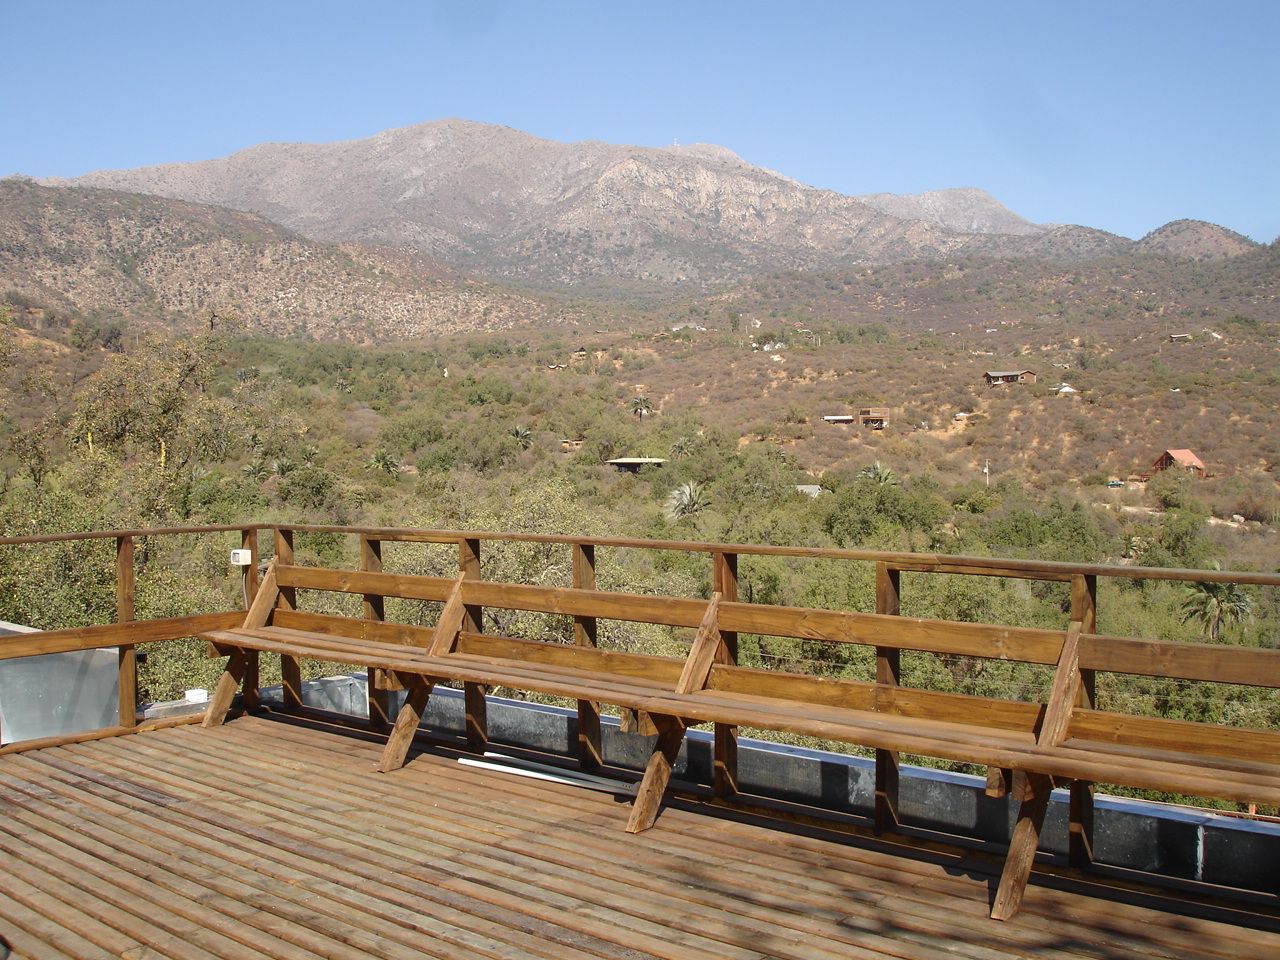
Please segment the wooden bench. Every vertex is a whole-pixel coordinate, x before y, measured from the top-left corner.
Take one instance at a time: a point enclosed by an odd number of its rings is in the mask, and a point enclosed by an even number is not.
[[[634,833],[653,826],[687,727],[701,722],[784,731],[877,749],[877,825],[895,827],[897,753],[909,753],[988,767],[992,793],[1014,788],[1021,805],[991,916],[1003,919],[1016,913],[1030,875],[1051,790],[1056,782],[1083,785],[1098,782],[1280,806],[1280,733],[1110,713],[1093,708],[1088,680],[1097,671],[1275,687],[1280,683],[1280,651],[1107,637],[1085,632],[1079,619],[1064,631],[916,619],[894,615],[766,606],[724,601],[716,592],[709,601],[485,582],[272,565],[241,627],[203,635],[231,655],[206,714],[205,725],[220,724],[259,651],[356,664],[382,671],[408,691],[379,765],[384,772],[401,767],[434,684],[443,680],[518,689],[639,710],[652,719],[657,735],[626,829]],[[697,628],[687,658],[672,658],[485,635],[466,611],[483,606]],[[1051,694],[1043,704],[908,688],[897,683],[900,650],[1023,661],[1054,666]],[[725,637],[741,633],[873,646],[878,658],[877,682],[824,678],[737,665]],[[441,601],[445,603],[433,629],[304,613],[279,604],[287,591],[302,588]],[[1084,813],[1073,809],[1072,832],[1089,833]]]

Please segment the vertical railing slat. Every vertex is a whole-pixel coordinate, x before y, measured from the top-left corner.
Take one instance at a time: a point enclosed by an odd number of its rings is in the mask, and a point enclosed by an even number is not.
[[[243,576],[245,605],[246,609],[252,604],[259,587],[258,564],[258,533],[256,528],[249,527],[241,531],[241,547],[250,551],[250,564],[244,570]],[[260,653],[256,651],[244,651],[247,658],[245,677],[242,686],[242,706],[247,711],[257,710],[259,704],[260,674]]]
[[[732,725],[714,724],[713,788],[718,796],[730,796],[738,792],[738,728]],[[738,598],[738,554],[717,551],[713,555],[713,592],[721,593],[721,603],[736,602]],[[736,664],[738,660],[738,634],[734,631],[720,631],[730,663]]]
[[[877,830],[892,831],[899,825],[899,760],[897,751],[877,749],[875,756],[875,785],[874,822]],[[881,561],[876,563],[875,593],[876,613],[897,616],[900,612],[900,571]],[[889,686],[899,686],[901,677],[900,651],[897,647],[876,647],[876,683]]]
[[[467,681],[464,685],[464,698],[466,717],[466,735],[469,749],[482,754],[487,748],[488,741],[487,726],[487,706],[485,698],[485,686]],[[480,579],[481,574],[480,553],[480,540],[476,538],[461,538],[459,542],[459,574],[466,579]],[[466,605],[462,631],[480,633],[483,628],[483,609],[477,605]]]
[[[392,708],[389,691],[378,668],[368,667],[366,673],[366,688],[369,723],[374,730],[385,732],[390,728]],[[370,572],[381,572],[383,568],[382,541],[367,534],[360,534],[360,570]],[[380,622],[385,621],[385,598],[378,594],[363,594],[362,610],[364,619]]]
[[[1093,863],[1094,788],[1091,782],[1075,780],[1070,785],[1068,858],[1071,866],[1086,867]],[[1071,579],[1071,620],[1082,623],[1081,632],[1089,635],[1097,632],[1097,577],[1093,575],[1077,575]],[[1082,708],[1092,708],[1096,702],[1096,679],[1094,670],[1082,669],[1080,687],[1075,705]]]
[[[580,766],[587,771],[597,771],[603,764],[599,703],[587,700],[577,700],[577,749]],[[576,542],[572,547],[572,586],[577,589],[596,590],[596,561],[594,544]],[[576,646],[597,647],[597,623],[595,617],[575,616],[573,631]]]
[[[281,655],[281,668],[283,692],[283,701],[286,708],[299,708],[302,702],[302,685],[300,665],[296,657]],[[291,565],[295,564],[294,533],[291,529],[279,527],[275,531],[274,542],[277,565]],[[293,610],[297,608],[296,588],[282,587],[279,591],[277,606],[282,609]]]
[[[134,554],[134,540],[132,536],[121,536],[116,538],[116,622],[125,623],[135,620],[135,608],[136,588]],[[118,712],[120,727],[134,727],[137,721],[137,667],[136,650],[133,645],[121,645],[118,649]]]

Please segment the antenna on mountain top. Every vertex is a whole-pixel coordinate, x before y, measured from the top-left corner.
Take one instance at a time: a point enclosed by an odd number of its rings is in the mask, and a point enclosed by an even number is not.
[[[675,147],[679,147],[680,145],[678,139],[673,138],[673,141],[672,146]]]

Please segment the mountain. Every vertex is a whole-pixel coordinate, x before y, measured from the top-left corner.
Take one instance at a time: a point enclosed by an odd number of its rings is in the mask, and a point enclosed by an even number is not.
[[[458,120],[445,120],[383,132],[367,139],[327,144],[263,144],[218,160],[104,172],[50,184],[111,188],[251,211],[316,240],[411,247],[467,272],[531,283],[579,285],[596,280],[713,286],[775,269],[812,269],[974,254],[1071,260],[1128,251],[1134,242],[1084,226],[1041,227],[1024,220],[979,189],[949,190],[904,197],[882,194],[854,197],[807,186],[745,161],[726,148],[708,144],[652,148],[585,142],[568,144],[545,140],[512,129]]]
[[[1170,222],[1146,235],[1136,245],[1140,252],[1173,256],[1198,260],[1213,260],[1230,258],[1258,249],[1259,245],[1247,237],[1218,225],[1198,220],[1183,219]]]
[[[211,313],[240,316],[263,332],[281,335],[303,333],[326,339],[389,339],[460,330],[494,329],[529,323],[551,323],[566,319],[560,310],[545,302],[460,276],[412,250],[314,242],[256,215],[211,206],[100,189],[43,187],[27,180],[0,180],[0,295],[60,316],[120,316],[191,324],[205,321]]]

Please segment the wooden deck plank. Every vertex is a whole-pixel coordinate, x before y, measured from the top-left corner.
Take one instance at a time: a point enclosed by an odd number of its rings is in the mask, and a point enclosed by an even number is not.
[[[437,816],[441,808],[436,804],[432,816],[422,818],[415,829],[411,807],[396,823],[388,823],[388,815],[397,805],[359,825],[363,835],[394,853],[401,849],[405,832],[420,837],[434,849],[454,849],[459,860],[496,862],[514,867],[513,877],[535,875],[565,894],[583,889],[578,874],[597,865],[599,886],[585,892],[602,905],[613,906],[643,918],[665,905],[667,922],[690,932],[708,933],[714,930],[724,942],[746,948],[761,944],[763,938],[773,938],[769,945],[770,955],[803,958],[831,956],[885,956],[884,951],[849,953],[847,948],[835,952],[811,938],[793,936],[785,940],[777,935],[779,915],[775,913],[756,925],[743,918],[733,899],[724,904],[700,912],[689,903],[689,886],[670,881],[664,890],[641,897],[632,896],[630,904],[616,899],[610,904],[608,890],[616,885],[615,857],[602,852],[599,858],[582,859],[584,846],[591,846],[590,837],[576,836],[571,839],[561,861],[564,870],[549,870],[549,860],[499,851],[494,846],[515,837],[523,850],[531,839],[526,822],[518,822],[506,830],[479,837],[465,804],[458,805],[464,823],[451,836],[448,822]],[[278,792],[260,805],[278,818],[303,818],[297,822],[304,825],[311,814],[304,805],[294,814],[287,811]],[[802,905],[790,900],[785,917],[808,911]],[[834,911],[828,924],[838,922],[843,914]],[[725,924],[725,915],[739,915],[732,924]],[[732,952],[720,947],[715,955],[732,956]],[[243,810],[241,800],[228,801]],[[951,956],[930,952],[929,957]],[[334,814],[346,818],[346,812]]]
[[[1038,919],[1031,912],[1019,917],[1018,925],[1039,927],[1045,943],[1059,944],[1055,954],[1064,955],[1057,915],[1065,905],[1084,905],[1081,927],[1087,930],[1094,911],[1100,905],[1115,915],[1107,918],[1106,937],[1095,936],[1100,945],[1074,944],[1081,955],[1114,957],[1114,941],[1121,930],[1128,930],[1133,940],[1120,943],[1125,955],[1138,953],[1180,957],[1187,954],[1185,931],[1208,938],[1208,943],[1222,941],[1222,950],[1203,948],[1204,955],[1235,957],[1255,952],[1259,943],[1277,943],[1275,937],[1249,930],[1180,916],[1177,931],[1152,926],[1150,910],[1110,904],[1042,888],[1036,896],[1049,902]],[[837,895],[831,909],[849,908],[838,885],[854,877],[871,876],[872,890],[850,890],[850,895],[861,900],[878,889],[895,889],[896,898],[919,891],[919,905],[936,916],[941,902],[950,928],[966,919],[974,921],[979,937],[990,933],[993,924],[986,920],[985,889],[994,875],[969,880],[964,896],[970,899],[977,887],[981,901],[973,904],[969,917],[957,909],[955,883],[929,886],[929,872],[940,878],[937,863],[957,871],[956,858],[927,858],[921,862],[906,859],[898,852],[858,850],[850,859],[846,872],[835,872],[832,882]],[[655,841],[655,849],[662,849],[668,871],[673,867],[670,858],[688,855],[691,868],[703,875],[726,876],[743,873],[749,868],[745,861],[717,861],[715,855],[729,845],[736,851],[763,850],[760,829],[746,828],[742,837],[706,837],[706,823],[702,813],[684,814],[671,823],[688,831],[675,848],[666,837]],[[784,850],[800,842],[808,847],[797,851],[789,868],[770,862],[760,868],[759,883],[765,886],[785,883],[787,887],[812,885],[823,869],[845,847],[827,841],[791,836]],[[508,805],[518,797],[519,818],[536,818],[537,805],[527,802],[526,792],[544,789],[537,783],[512,779],[510,786],[504,785],[502,803]],[[484,793],[464,787],[459,799],[462,809],[474,812]],[[615,811],[605,819],[591,819],[590,824],[599,828],[592,836],[606,836],[618,817]],[[539,823],[528,832],[541,838],[553,836],[553,823]],[[438,808],[444,802],[446,783],[432,786]],[[716,823],[717,835],[739,828],[732,822]],[[881,866],[870,871],[865,858],[876,858]],[[458,770],[457,779],[476,775],[473,771]],[[581,860],[581,847],[570,847],[570,852]],[[583,805],[595,799],[581,793]],[[900,901],[895,903],[895,914],[904,908]],[[1158,941],[1166,944],[1165,949],[1153,949]],[[607,797],[599,797],[598,803],[611,804]],[[624,854],[614,853],[632,859],[632,848]],[[701,841],[705,849],[690,849]],[[916,867],[916,875],[903,868]],[[710,872],[719,866],[724,873]],[[677,872],[687,869],[677,864]]]
[[[27,784],[0,830],[0,845],[15,853],[31,844],[40,864],[0,865],[0,934],[10,913],[24,909],[27,925],[76,931],[78,947],[119,956],[149,935],[161,957],[199,955],[172,932],[190,923],[208,955],[245,955],[243,939],[259,936],[281,955],[308,916],[321,916],[309,954],[396,956],[415,945],[436,956],[521,957],[759,957],[939,960],[944,957],[1002,958],[1233,957],[1272,955],[1280,951],[1280,935],[1032,885],[1023,911],[1006,925],[986,921],[991,877],[941,854],[905,856],[886,845],[838,840],[819,832],[763,826],[750,817],[673,804],[657,829],[634,837],[620,831],[628,809],[611,796],[457,765],[451,755],[428,751],[395,778],[369,778],[382,746],[377,739],[246,716],[214,730],[185,727],[0,757],[0,793]],[[28,903],[13,898],[6,881],[26,870]],[[123,885],[124,894],[103,905],[104,881]],[[238,927],[233,937],[210,928],[225,923]]]
[[[904,859],[899,855],[883,854],[888,864],[884,882],[890,884],[901,884],[902,880],[900,867]],[[940,900],[956,894],[955,890],[943,889],[934,893],[924,893],[927,898],[924,905],[936,912]],[[811,859],[804,859],[796,864],[795,880],[801,882],[814,872],[814,866]],[[1175,939],[1167,956],[1182,956],[1185,951],[1185,942],[1179,937]],[[594,820],[593,825],[597,825],[599,834],[606,835],[616,822],[616,812],[609,823]],[[779,880],[772,864],[760,881],[764,884],[776,884]],[[524,818],[531,816],[536,807],[524,802],[522,797],[519,807],[519,817]],[[743,843],[744,848],[748,849],[761,843],[758,829],[753,837],[744,838]],[[695,833],[706,826],[700,816],[695,815],[688,818],[692,821],[691,830]],[[503,788],[504,799],[511,793],[522,789],[524,781],[512,781],[515,786]],[[1135,925],[1135,929],[1141,936],[1140,941],[1146,943],[1144,924]],[[618,856],[629,857],[631,852],[622,853],[615,851],[609,862]],[[1224,952],[1225,956],[1236,956],[1240,953],[1233,948]],[[442,795],[439,787],[433,787],[433,792],[437,798],[437,803]],[[726,872],[735,870],[735,864],[727,864],[724,868]],[[473,806],[480,801],[463,799],[464,806],[469,803]],[[543,827],[542,834],[554,828],[554,823]],[[909,883],[913,887],[920,881],[910,878]],[[984,920],[984,929],[989,930],[992,925]],[[858,870],[861,865],[851,864],[851,869]],[[954,913],[954,906],[948,906],[948,913]],[[1053,943],[1053,937],[1046,933],[1046,939]],[[980,881],[978,885],[985,890],[985,881]],[[981,906],[981,915],[985,917],[985,906]],[[705,863],[701,872],[706,873]],[[477,793],[476,796],[482,797],[484,793]],[[1054,927],[1050,920],[1047,926]],[[865,896],[865,891],[857,896]],[[788,881],[792,882],[793,878],[788,877]],[[1096,955],[1107,955],[1105,952]],[[291,743],[290,750],[295,747]],[[532,786],[528,789],[537,789]],[[1150,952],[1145,949],[1141,952]]]
[[[1096,911],[1127,912],[1133,916],[1133,928],[1145,937],[1152,928],[1150,910],[1057,892],[1049,889],[1041,889],[1039,896],[1049,901],[1044,912],[1050,917],[1068,905],[1084,909],[1084,916]],[[811,875],[815,869],[815,862],[825,862],[846,847],[819,840],[797,852],[796,877]],[[1260,936],[1266,938],[1270,936],[1246,929],[1199,920],[1193,917],[1179,917],[1179,930],[1188,929],[1194,932],[1206,931],[1214,936],[1231,935],[1243,938],[1242,942],[1252,942]],[[867,868],[861,858],[874,856],[887,866],[889,879],[914,862],[895,852],[878,852],[859,849],[856,853],[858,860],[849,864],[851,870],[862,872]],[[705,833],[706,823],[701,814],[689,814],[673,823],[685,823],[692,837],[699,837]],[[722,845],[725,840],[740,844],[746,849],[760,844],[761,835],[758,830],[739,838],[713,839],[709,843]],[[504,794],[518,795],[521,791],[543,789],[535,784],[512,780],[512,786],[503,786]],[[787,847],[808,845],[811,841],[803,835],[792,835],[787,838]],[[536,816],[536,807],[524,803],[522,798],[520,805],[520,816]],[[732,831],[737,826],[731,821],[716,824],[717,832]],[[958,864],[957,858],[937,857],[936,862],[945,864],[954,869]],[[460,769],[449,777],[461,780],[475,773]],[[1170,938],[1176,945],[1177,955],[1185,948],[1179,934]],[[922,860],[920,869],[929,870],[932,860]],[[589,804],[593,799],[582,793],[580,804]],[[608,798],[601,797],[598,802],[610,805]],[[1228,951],[1225,955],[1233,956],[1239,953]],[[609,818],[616,823],[616,813]],[[1274,943],[1274,936],[1264,942]],[[1117,917],[1118,922],[1125,922],[1123,917]],[[602,832],[607,825],[600,822]],[[913,886],[921,881],[912,879]],[[994,866],[992,876],[999,871]],[[484,796],[477,788],[477,796]],[[316,743],[329,742],[317,739]]]

